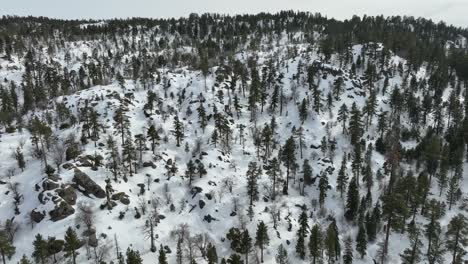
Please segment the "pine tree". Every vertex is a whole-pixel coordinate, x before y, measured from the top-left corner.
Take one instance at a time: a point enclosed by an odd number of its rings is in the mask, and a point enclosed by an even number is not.
[[[177,145],[175,146],[180,147],[180,142],[183,140],[184,136],[184,129],[183,124],[179,119],[177,115],[174,118],[174,128],[173,133],[176,139]]]
[[[252,206],[254,201],[257,201],[259,197],[258,196],[259,194],[257,181],[258,179],[262,174],[262,170],[260,166],[258,166],[256,162],[250,162],[248,166],[248,169],[246,173],[247,179],[247,194],[249,195],[250,199],[250,205]]]
[[[231,255],[227,261],[228,264],[241,264],[245,263],[241,260],[241,256],[237,254],[231,254]]]
[[[305,259],[306,253],[305,245],[305,241],[308,231],[309,227],[308,223],[308,219],[307,215],[306,210],[302,210],[302,212],[299,218],[299,228],[297,232],[296,252],[299,256],[301,259]]]
[[[256,240],[255,244],[260,248],[261,254],[261,263],[263,263],[263,253],[265,246],[269,245],[269,240],[268,231],[267,227],[263,221],[261,221],[257,226],[256,236]]]
[[[163,248],[161,244],[160,246],[158,259],[158,263],[161,264],[168,264],[168,263],[165,250]]]
[[[421,259],[421,249],[422,245],[420,232],[419,227],[417,227],[414,223],[409,230],[408,230],[410,243],[410,247],[404,250],[404,251],[400,256],[403,264],[411,264],[420,263]]]
[[[286,142],[282,150],[282,160],[285,165],[287,169],[286,180],[286,182],[284,190],[284,194],[287,194],[288,192],[289,183],[289,179],[291,168],[295,165],[296,161],[295,151],[296,145],[293,137],[291,136]]]
[[[277,250],[277,255],[276,253],[275,259],[277,264],[289,264],[289,260],[288,258],[287,251],[284,247],[283,244],[280,244]]]
[[[0,230],[0,254],[2,258],[3,264],[6,264],[6,258],[10,259],[16,252],[16,248],[15,247],[9,239],[8,235],[7,235],[6,231],[2,230]]]
[[[356,242],[356,250],[360,255],[362,259],[366,254],[367,246],[366,230],[364,228],[363,224],[359,224],[358,235],[357,233]]]
[[[349,126],[350,137],[350,141],[353,146],[355,146],[358,144],[363,133],[363,126],[361,118],[361,113],[355,103],[353,103],[352,108],[350,113]]]
[[[388,251],[390,231],[392,228],[396,227],[401,220],[401,218],[405,217],[407,213],[407,208],[403,198],[400,194],[396,193],[392,193],[390,194],[386,194],[383,198],[383,212],[382,212],[386,219],[387,224],[386,225],[386,234],[385,239],[383,245],[381,257],[381,263],[383,263],[385,258],[387,257]]]
[[[218,262],[218,257],[216,249],[216,247],[210,243],[209,242],[207,249],[207,256],[208,264],[217,264]]]
[[[331,263],[335,260],[338,260],[340,256],[340,252],[341,250],[339,240],[339,233],[336,224],[335,220],[333,218],[333,220],[328,227],[326,232],[325,243],[325,249],[327,252],[329,263]]]
[[[124,137],[126,134],[129,128],[130,123],[128,117],[125,112],[127,111],[124,107],[123,103],[121,103],[118,109],[116,109],[114,116],[114,126],[117,131],[118,135],[119,133],[121,137],[121,143],[123,146],[124,142]]]
[[[447,228],[446,236],[447,238],[446,246],[448,251],[450,251],[452,255],[452,264],[463,264],[463,257],[466,253],[465,249],[468,245],[468,220],[464,215],[460,213],[452,218]]]
[[[247,229],[246,229],[242,232],[241,236],[240,245],[240,253],[243,253],[245,256],[245,263],[248,264],[248,256],[251,250],[252,244],[252,240]]]
[[[312,264],[320,263],[322,256],[323,241],[322,240],[322,232],[319,225],[315,224],[312,228],[309,243],[309,249],[311,256],[312,260]]]
[[[136,154],[135,152],[135,148],[130,134],[129,134],[124,142],[124,144],[122,146],[122,159],[127,163],[128,169],[130,176],[132,176],[134,171],[134,170],[131,169],[135,166],[133,166],[133,162],[135,159]]]
[[[34,242],[33,240],[33,245],[34,249],[32,255],[32,256],[37,264],[38,263],[45,264],[47,261],[47,256],[49,255],[47,241],[43,239],[41,234],[36,234]]]
[[[313,180],[312,177],[313,177],[312,172],[312,168],[310,164],[308,159],[305,159],[303,165],[302,170],[303,168],[303,174],[304,184],[307,185],[311,185]]]
[[[151,125],[148,130],[147,132],[147,136],[150,140],[151,142],[151,149],[154,154],[155,151],[155,147],[158,142],[160,139],[159,133],[157,131],[154,125]]]
[[[141,257],[139,252],[137,251],[132,250],[134,249],[127,248],[126,255],[126,264],[143,264],[143,261]]]
[[[196,171],[196,169],[195,165],[192,160],[188,160],[190,161],[187,164],[187,168],[185,172],[186,177],[190,178],[189,179],[189,186],[192,186],[192,182],[194,175]]]
[[[279,178],[281,174],[280,165],[277,158],[274,158],[268,161],[269,168],[266,172],[272,182],[272,200],[274,201],[276,198],[277,191],[276,191],[280,181],[279,182],[280,179]]]
[[[32,264],[32,262],[28,259],[26,255],[23,255],[20,261],[19,260],[19,264]]]
[[[302,123],[304,123],[307,119],[308,115],[307,102],[305,98],[302,101],[302,102],[299,109],[299,116]]]
[[[200,104],[198,108],[197,107],[198,115],[198,123],[199,123],[201,128],[202,128],[203,133],[205,132],[205,128],[206,128],[208,122],[207,119],[206,115],[206,111],[204,107],[202,102],[200,102]]]
[[[338,116],[337,118],[338,122],[341,122],[342,126],[343,133],[347,132],[346,131],[346,123],[348,119],[349,113],[348,109],[346,105],[347,104],[342,104],[338,112]]]
[[[447,201],[449,205],[449,210],[451,210],[452,206],[456,203],[457,199],[457,193],[459,189],[459,180],[455,175],[450,178],[447,193]]]
[[[352,264],[353,262],[353,244],[352,239],[351,237],[347,237],[345,240],[345,252],[343,256],[343,264]]]
[[[340,197],[343,198],[343,194],[346,188],[348,180],[348,177],[346,171],[347,167],[346,169],[347,162],[346,153],[344,153],[343,156],[340,169],[338,173],[337,181],[336,185],[337,191],[338,189],[340,193]]]
[[[82,244],[77,235],[75,231],[70,226],[66,231],[64,239],[65,243],[64,246],[64,251],[70,256],[71,256],[73,264],[76,264],[77,251],[81,246]]]
[[[326,195],[327,197],[328,183],[329,185],[327,173],[322,173],[322,174],[319,181],[319,199],[320,207],[322,207],[325,201]]]
[[[432,249],[431,249],[433,242],[439,238],[441,234],[441,228],[439,220],[445,213],[445,204],[440,202],[435,199],[433,199],[428,202],[427,209],[429,221],[425,226],[424,232],[427,239],[427,251],[426,255],[430,255]],[[434,251],[438,253],[438,250]]]
[[[25,167],[26,167],[26,163],[24,157],[24,156],[21,149],[18,147],[15,152],[14,154],[18,164],[18,167],[22,170],[20,171],[24,171]]]
[[[345,218],[349,221],[353,221],[355,218],[358,212],[359,203],[360,199],[359,194],[359,190],[355,178],[353,178],[350,182],[348,187],[347,200],[346,205]]]

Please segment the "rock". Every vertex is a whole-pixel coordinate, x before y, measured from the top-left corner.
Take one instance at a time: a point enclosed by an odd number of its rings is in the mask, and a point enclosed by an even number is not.
[[[92,247],[97,247],[98,243],[98,241],[95,233],[93,234],[91,234],[88,239],[88,245]]]
[[[157,167],[153,162],[149,161],[145,162],[143,162],[142,166],[146,168],[146,167],[150,167],[154,169],[158,168]]]
[[[45,217],[45,213],[38,212],[34,210],[31,211],[30,216],[33,221],[37,223],[40,223]]]
[[[70,163],[66,163],[62,165],[62,169],[63,168],[67,170],[69,170],[73,168],[74,166],[74,165]]]
[[[73,207],[66,203],[66,202],[63,201],[51,211],[49,213],[50,217],[51,215],[51,220],[55,222],[66,218],[67,217],[73,214],[74,214],[75,211]]]
[[[95,197],[100,198],[105,198],[106,196],[105,191],[89,177],[89,176],[78,169],[75,169],[74,172],[73,182],[74,182],[79,186],[83,188],[86,192],[94,195]]]
[[[120,193],[116,193],[112,195],[111,199],[113,200],[117,200],[121,202],[122,204],[127,205],[130,203],[129,196],[124,192],[118,192]]]
[[[84,167],[92,167],[93,165],[92,161],[86,157],[79,157],[77,161],[79,164],[79,166]]]
[[[64,199],[67,203],[71,205],[75,205],[76,203],[77,196],[75,191],[73,187],[69,185],[63,189],[60,189],[56,190],[56,191],[61,198]]]
[[[200,187],[194,186],[193,188],[192,186],[191,193],[192,194],[197,194],[202,192],[204,190]]]
[[[212,217],[212,216],[208,214],[209,215],[205,215],[204,217],[204,221],[209,222],[207,223],[211,223],[211,221],[218,221],[217,219]]]
[[[163,248],[164,248],[166,254],[171,254],[172,251],[171,250],[166,244]]]
[[[203,200],[199,200],[199,205],[200,209],[203,209],[206,204]]]
[[[205,193],[205,195],[208,200],[212,200],[212,195],[209,193]]]
[[[56,189],[57,188],[60,186],[59,184],[48,179],[46,179],[43,183],[42,185],[43,189],[47,191]]]
[[[231,212],[230,216],[233,217],[237,215],[237,213],[233,211],[234,212]]]
[[[130,203],[130,201],[128,197],[129,196],[124,196],[126,197],[123,197],[119,200],[122,204],[127,205],[131,204]]]

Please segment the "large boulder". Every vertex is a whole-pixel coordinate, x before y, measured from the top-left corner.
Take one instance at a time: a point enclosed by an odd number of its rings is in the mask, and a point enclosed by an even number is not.
[[[48,179],[46,179],[42,184],[43,189],[47,191],[56,189],[57,188],[60,186],[59,184],[55,182]]]
[[[66,218],[67,217],[71,215],[75,212],[74,208],[67,203],[63,201],[51,211],[49,213],[51,217],[51,220],[55,222]]]
[[[41,212],[36,211],[34,210],[36,209],[32,210],[30,214],[31,218],[34,222],[39,223],[45,218],[45,214]]]
[[[124,192],[119,192],[112,195],[111,199],[117,201],[117,200],[121,202],[122,204],[127,205],[130,203],[129,196]]]
[[[71,185],[64,187],[66,188],[56,190],[59,196],[69,204],[71,205],[75,205],[76,204],[77,196],[75,190]]]
[[[89,177],[89,176],[78,169],[74,169],[74,175],[73,182],[74,182],[79,186],[83,188],[87,193],[92,194],[96,197],[99,198],[105,198],[106,196],[105,191]]]

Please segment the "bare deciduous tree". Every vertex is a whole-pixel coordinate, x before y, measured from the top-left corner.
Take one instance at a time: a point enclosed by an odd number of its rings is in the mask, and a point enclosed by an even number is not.
[[[89,235],[93,232],[93,228],[95,221],[95,214],[92,205],[87,203],[82,202],[80,203],[79,203],[77,207],[78,209],[78,213],[76,217],[76,220],[77,224],[82,224],[86,226],[86,228],[85,235]]]

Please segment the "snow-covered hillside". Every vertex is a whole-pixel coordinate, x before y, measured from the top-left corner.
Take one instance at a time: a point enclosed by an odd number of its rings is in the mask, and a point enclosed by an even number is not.
[[[289,263],[312,263],[314,245],[320,248],[317,258],[330,263],[348,263],[350,251],[354,256],[352,263],[452,263],[453,218],[466,216],[468,212],[466,139],[467,127],[466,81],[452,69],[446,83],[439,80],[441,66],[425,60],[418,64],[405,58],[406,52],[396,52],[381,42],[353,43],[340,52],[325,53],[326,33],[312,32],[314,42],[306,32],[285,32],[263,36],[247,35],[236,51],[212,55],[208,40],[205,51],[177,33],[158,33],[159,25],[150,30],[134,27],[116,38],[69,40],[47,47],[31,42],[32,50],[0,57],[0,78],[4,80],[1,93],[16,93],[18,107],[12,119],[2,117],[0,176],[0,220],[17,252],[6,262],[17,263],[24,255],[32,259],[63,263],[74,260],[65,248],[43,250],[44,258],[38,257],[37,234],[62,240],[71,226],[80,239],[76,263],[119,263],[118,254],[128,261],[128,251],[138,251],[144,263],[163,263],[160,257],[165,252],[169,263],[213,263],[213,247],[220,262],[236,263],[236,252],[245,262],[259,263],[263,253],[264,263],[284,263],[278,250],[281,244],[286,250]],[[266,224],[269,243],[259,247],[258,224]],[[252,240],[250,246],[235,246],[235,233],[240,231],[242,245],[246,229]],[[80,29],[105,28],[109,22],[79,24]],[[315,226],[322,229],[321,243],[311,243]],[[300,230],[305,230],[305,254],[301,256]],[[427,235],[429,224],[440,223],[440,230]],[[458,257],[462,260],[468,245],[460,243]],[[460,37],[457,41],[457,49],[466,48],[466,38]],[[47,92],[48,99],[40,101],[41,89]],[[2,105],[15,105],[2,96]],[[32,101],[35,107],[25,107]]]

